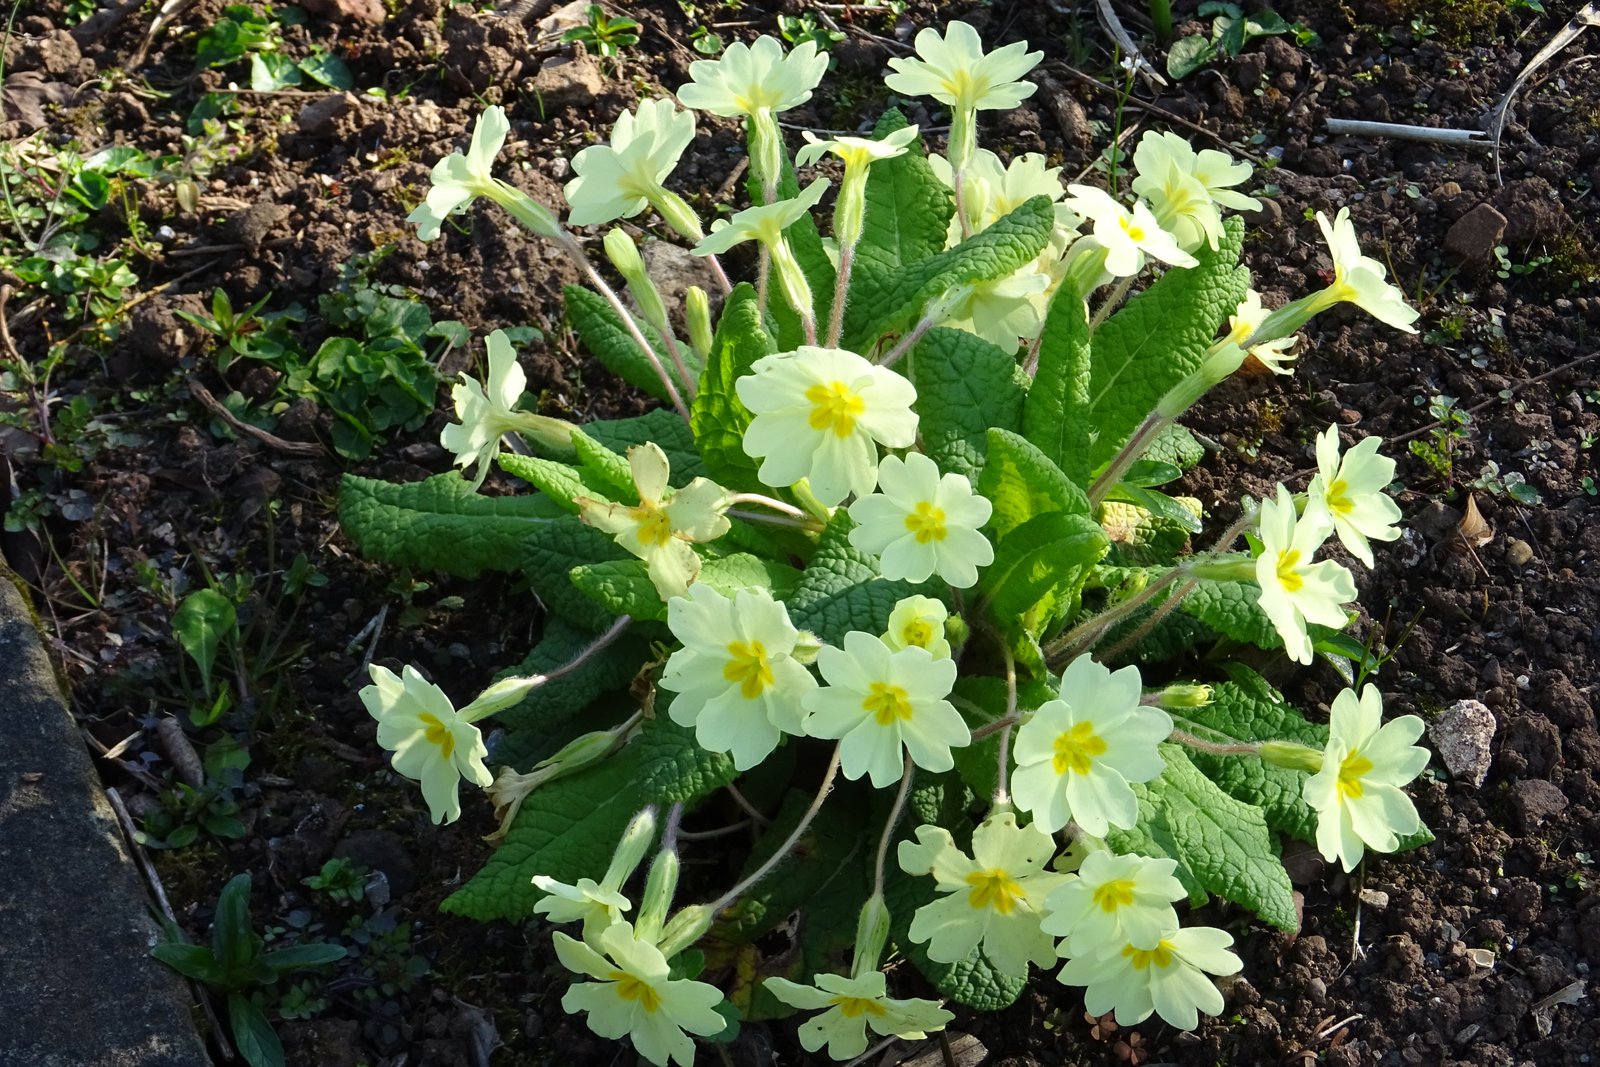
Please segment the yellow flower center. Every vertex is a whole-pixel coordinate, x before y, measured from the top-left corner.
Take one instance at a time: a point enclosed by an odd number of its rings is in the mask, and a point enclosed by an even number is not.
[[[1119,224],[1124,233],[1136,244],[1142,243],[1147,239],[1147,234],[1143,227],[1138,225],[1130,216],[1119,219]]]
[[[650,1014],[656,1012],[660,1006],[660,996],[650,984],[625,971],[617,970],[610,973],[609,977],[616,983],[616,994],[625,1001],[638,1001],[643,1009]]]
[[[1024,892],[1019,883],[1009,877],[1005,870],[998,868],[972,872],[965,877],[965,881],[973,887],[969,895],[969,905],[975,909],[992,909],[1002,915],[1009,915],[1024,897]]]
[[[1354,502],[1350,497],[1348,484],[1342,479],[1336,479],[1327,487],[1326,500],[1329,509],[1341,515],[1348,515],[1354,510]]]
[[[1093,892],[1093,899],[1100,909],[1108,914],[1116,912],[1119,908],[1129,906],[1133,903],[1134,883],[1130,880],[1124,879],[1104,883]]]
[[[1295,569],[1301,558],[1301,552],[1296,549],[1286,549],[1279,552],[1275,572],[1278,580],[1285,590],[1291,593],[1299,591],[1304,586],[1304,579]]]
[[[1093,758],[1104,754],[1107,750],[1107,743],[1095,733],[1092,722],[1082,722],[1058,735],[1054,743],[1053,767],[1058,776],[1071,772],[1082,775],[1088,774],[1092,766]]]
[[[855,430],[856,421],[865,410],[865,404],[859,395],[843,382],[835,381],[827,384],[816,384],[807,389],[805,397],[813,406],[808,422],[812,429],[823,431],[831,430],[836,436],[842,438],[850,436]]]
[[[914,534],[917,542],[923,544],[944,540],[947,535],[945,512],[928,501],[919,501],[913,511],[907,514],[904,520],[905,528]]]
[[[968,109],[980,98],[984,87],[977,83],[970,70],[963,67],[952,72],[943,82],[945,90],[957,100],[957,108]]]
[[[734,641],[726,646],[729,658],[723,669],[724,678],[728,681],[739,684],[741,695],[747,699],[756,699],[774,682],[774,676],[763,644],[758,641],[746,642]]]
[[[905,721],[912,718],[913,709],[904,688],[880,682],[872,682],[868,697],[863,701],[863,708],[872,714],[879,725],[887,726],[897,721]]]
[[[1358,751],[1346,755],[1340,765],[1337,786],[1340,796],[1345,799],[1360,799],[1364,793],[1363,778],[1373,770],[1373,762]]]
[[[1130,944],[1123,948],[1122,955],[1129,958],[1132,966],[1135,970],[1142,971],[1153,965],[1164,970],[1172,964],[1174,944],[1167,940],[1161,940],[1156,948],[1150,949],[1138,949]]]
[[[901,632],[901,639],[908,646],[928,648],[934,639],[934,627],[930,621],[918,618],[903,626]]]
[[[637,526],[638,540],[647,547],[663,547],[672,539],[673,530],[670,520],[664,509],[648,503],[642,503],[639,507],[632,509]]]
[[[887,1013],[887,1009],[875,999],[844,996],[840,995],[830,999],[829,1004],[837,1007],[846,1018],[853,1019],[865,1015],[876,1017],[884,1017]]]
[[[430,713],[423,712],[419,717],[420,721],[426,726],[425,739],[428,743],[440,749],[443,758],[448,760],[452,756],[455,743],[453,735],[441,720]]]

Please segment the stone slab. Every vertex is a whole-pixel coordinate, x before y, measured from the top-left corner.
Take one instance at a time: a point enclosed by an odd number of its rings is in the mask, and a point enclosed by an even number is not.
[[[33,1067],[207,1067],[211,1062],[192,1022],[190,990],[182,978],[147,955],[160,936],[146,893],[76,725],[65,706],[27,604],[0,565],[0,847],[0,1064]]]

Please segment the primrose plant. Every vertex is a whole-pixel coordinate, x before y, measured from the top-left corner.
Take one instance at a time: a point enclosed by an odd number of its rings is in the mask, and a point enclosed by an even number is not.
[[[768,37],[691,66],[692,83],[619,117],[610,140],[574,157],[568,226],[653,218],[706,262],[705,284],[669,310],[627,229],[612,228],[599,243],[623,285],[614,289],[557,214],[492,173],[510,126],[499,107],[482,114],[467,151],[444,158],[413,221],[432,239],[446,216],[487,199],[570,257],[587,282],[565,291],[570,322],[596,359],[665,404],[648,416],[574,425],[519,409],[526,383],[504,334],[489,334],[487,383],[463,380],[444,442],[464,469],[405,486],[347,477],[341,505],[346,529],[371,556],[470,577],[495,568],[520,574],[544,605],[542,637],[520,666],[461,708],[416,670],[375,667],[363,697],[398,773],[418,781],[435,822],[458,818],[460,781],[486,788],[500,816],[499,849],[445,909],[480,918],[547,919],[571,983],[562,1005],[657,1064],[692,1062],[696,1037],[727,1041],[739,1021],[802,1013],[801,1044],[849,1060],[881,1036],[920,1037],[953,1018],[936,995],[980,1011],[1008,1006],[1037,966],[1129,1025],[1155,1014],[1183,1029],[1224,1006],[1212,977],[1241,969],[1228,932],[1181,922],[1176,905],[1222,896],[1283,930],[1298,925],[1278,835],[1300,838],[1343,866],[1430,840],[1403,788],[1427,763],[1416,716],[1384,721],[1376,687],[1340,693],[1327,726],[1307,719],[1227,650],[1251,644],[1308,665],[1320,653],[1355,685],[1351,572],[1318,553],[1332,536],[1369,566],[1374,542],[1395,539],[1399,509],[1382,493],[1395,468],[1370,437],[1346,449],[1335,427],[1316,438],[1317,475],[1299,492],[1283,484],[1198,547],[1200,502],[1160,492],[1202,453],[1177,420],[1249,357],[1290,374],[1295,333],[1318,311],[1347,302],[1404,331],[1417,316],[1359,247],[1348,214],[1319,219],[1335,265],[1331,286],[1269,312],[1239,263],[1249,166],[1165,132],[1138,142],[1131,200],[1061,178],[1038,154],[1005,160],[977,146],[978,113],[1014,107],[1035,89],[1023,79],[1040,57],[1021,42],[986,53],[970,26],[921,31],[914,58],[891,60],[890,90],[931,97],[951,113],[947,155],[929,156],[917,131],[891,110],[870,137],[807,138],[792,161],[776,115],[809,99],[828,63],[809,41],[788,52]],[[709,229],[667,182],[697,123],[679,104],[746,124],[751,205]],[[538,490],[522,497],[477,494],[491,463]],[[906,958],[926,980],[882,970],[887,953]],[[781,927],[792,943],[774,956],[761,949]],[[481,729],[491,715],[501,727],[493,756]],[[802,187],[794,165],[826,170]],[[704,875],[679,881],[686,855]]]

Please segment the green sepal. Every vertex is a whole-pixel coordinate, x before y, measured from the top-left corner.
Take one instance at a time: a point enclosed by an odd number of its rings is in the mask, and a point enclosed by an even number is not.
[[[1093,336],[1089,420],[1097,435],[1090,450],[1090,469],[1106,464],[1173,386],[1198,368],[1225,318],[1236,310],[1249,285],[1249,271],[1238,264],[1244,229],[1242,222],[1236,217],[1226,220],[1224,237],[1216,251],[1202,245],[1195,253],[1197,267],[1170,270],[1102,324]]]
[[[696,745],[692,731],[672,723],[662,708],[621,752],[591,768],[541,787],[526,798],[504,841],[474,878],[440,905],[443,911],[485,921],[500,919],[519,921],[533,917],[533,906],[543,895],[530,881],[541,873],[571,884],[581,877],[598,878],[606,867],[615,846],[632,817],[647,804],[667,805],[691,802],[730,782],[736,775],[728,755],[708,752]]]
[[[736,396],[735,382],[749,373],[754,362],[777,351],[776,343],[764,327],[753,286],[741,282],[726,299],[696,396],[692,404],[690,425],[709,475],[720,484],[733,490],[764,491],[757,475],[758,463],[743,450],[743,433],[754,417]]]
[[[836,283],[835,269],[827,253],[813,216],[809,211],[783,232],[812,292],[815,318],[820,327],[828,322]],[[770,290],[767,310],[780,351],[792,351],[805,341],[800,319],[781,292],[775,276],[770,279]],[[776,198],[780,201],[796,198],[801,191],[787,146],[780,145],[782,171],[776,186]],[[765,193],[753,169],[745,184],[751,204],[763,204]],[[750,123],[747,141],[751,157],[755,158],[754,123]]]

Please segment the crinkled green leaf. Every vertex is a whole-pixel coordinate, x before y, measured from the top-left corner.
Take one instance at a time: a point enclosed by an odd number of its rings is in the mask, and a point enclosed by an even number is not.
[[[659,408],[642,416],[595,421],[584,424],[583,430],[590,438],[615,452],[625,454],[629,447],[649,442],[655,443],[667,457],[671,468],[669,484],[681,488],[694,478],[709,475],[699,454],[690,426],[671,408]]]
[[[1054,209],[1047,197],[1036,196],[957,246],[909,266],[885,280],[885,287],[877,299],[852,302],[846,313],[845,346],[855,351],[869,351],[880,336],[906,328],[922,313],[923,306],[956,285],[1005,278],[1038,257],[1048,241],[1054,226]]]
[[[839,644],[850,629],[881,634],[887,627],[889,615],[898,601],[919,591],[919,587],[903,581],[891,581],[880,577],[875,558],[850,546],[847,535],[854,524],[845,509],[838,509],[803,572],[799,584],[787,602],[791,619],[798,628],[810,630],[827,643]]]
[[[1204,246],[1195,252],[1198,267],[1170,270],[1108,319],[1093,335],[1090,393],[1090,421],[1098,434],[1091,448],[1091,470],[1109,461],[1170,388],[1198,367],[1224,321],[1244,297],[1250,273],[1238,264],[1244,226],[1237,217],[1226,220],[1225,236],[1216,252]]]
[[[630,558],[606,563],[581,565],[572,569],[571,576],[574,585],[616,616],[626,614],[641,620],[665,621],[668,616],[667,606],[649,577],[644,561]],[[785,564],[744,553],[737,553],[704,561],[697,583],[730,596],[742,589],[762,588],[772,592],[775,599],[783,600],[793,592],[800,580],[800,572]]]
[[[1115,558],[1119,563],[1153,565],[1173,562],[1189,543],[1190,533],[1186,527],[1172,521],[1154,516],[1144,508],[1120,501],[1108,499],[1102,505],[1099,519],[1113,541]]]
[[[991,501],[994,509],[988,526],[1003,540],[1014,529],[1034,517],[1051,512],[1088,515],[1091,511],[1085,491],[1071,480],[1036,446],[1018,434],[998,427],[987,432],[987,455],[978,486],[980,493]]]
[[[906,360],[908,373],[917,391],[918,430],[925,451],[943,471],[958,472],[976,482],[983,467],[989,428],[1012,431],[1020,425],[1027,380],[1013,356],[969,332],[941,327],[930,330]]]
[[[1183,470],[1191,468],[1204,457],[1205,449],[1190,431],[1176,423],[1171,423],[1161,432],[1143,455],[1147,459],[1171,464]]]
[[[606,487],[600,485],[591,477],[586,480],[584,472],[565,463],[534,456],[525,456],[502,451],[496,458],[497,465],[505,472],[529,483],[566,511],[577,514],[578,506],[574,501],[576,497],[585,496],[609,499]]]
[[[492,498],[474,493],[470,482],[455,473],[445,473],[416,483],[396,484],[346,474],[342,480],[339,507],[341,525],[365,556],[379,561],[473,578],[486,570],[515,571],[529,565],[536,532],[570,520],[555,501],[541,496]]]
[[[670,398],[659,375],[613,308],[603,296],[585,287],[568,285],[563,288],[568,319],[588,350],[608,369],[628,383],[662,401]],[[676,372],[659,334],[635,314],[634,319],[653,350],[662,368],[676,380]],[[700,370],[697,356],[689,346],[680,345],[679,349],[692,376],[697,376]],[[685,384],[678,382],[680,395],[687,395]]]
[[[1037,515],[1000,540],[994,563],[985,571],[978,588],[989,613],[1009,633],[1015,628],[1036,638],[1053,622],[1075,612],[1091,570],[1109,550],[1109,541],[1101,527],[1085,516],[1056,511]]]
[[[1290,932],[1299,929],[1292,887],[1278,856],[1278,849],[1260,808],[1231,797],[1197,769],[1180,746],[1165,743],[1160,747],[1167,768],[1148,788],[1162,812],[1181,860],[1207,890],[1248,908],[1265,921]]]
[[[777,351],[776,344],[764,328],[754,288],[741,282],[726,299],[696,398],[691,405],[691,423],[698,448],[712,477],[730,490],[764,490],[757,476],[758,463],[743,450],[742,437],[753,417],[736,395],[735,384],[758,359]]]
[[[1178,607],[1183,613],[1199,620],[1226,637],[1265,649],[1283,648],[1283,641],[1271,620],[1259,605],[1260,590],[1255,584],[1241,581],[1200,581]]]
[[[1213,686],[1213,703],[1182,714],[1203,728],[1195,731],[1202,739],[1249,741],[1290,740],[1320,749],[1327,744],[1328,727],[1309,722],[1299,711],[1286,703],[1258,674],[1241,664],[1229,663],[1224,666],[1234,680]],[[1190,761],[1232,797],[1261,808],[1270,828],[1314,845],[1317,814],[1304,802],[1301,790],[1307,774],[1271,765],[1253,757],[1219,756],[1192,749],[1189,754]],[[1206,729],[1217,731],[1215,739]]]
[[[1152,799],[1149,791],[1143,783],[1132,783],[1131,787],[1137,800],[1139,813],[1134,826],[1130,828],[1111,827],[1104,839],[1111,850],[1120,855],[1139,855],[1151,858],[1171,859],[1177,864],[1174,874],[1188,894],[1189,903],[1196,907],[1203,906],[1209,899],[1205,889],[1185,865],[1174,842],[1163,812]]]
[[[1052,301],[1041,336],[1038,367],[1023,410],[1022,433],[1078,485],[1087,489],[1090,474],[1091,412],[1091,349],[1088,322],[1084,303],[1072,286],[1062,286]]]
[[[474,878],[440,905],[444,911],[486,921],[494,919],[523,920],[533,916],[532,906],[543,896],[530,881],[540,873],[571,884],[581,877],[597,878],[603,873],[619,838],[632,816],[648,804],[666,805],[691,801],[728,783],[735,775],[730,757],[706,752],[695,743],[692,733],[662,715],[648,721],[638,735],[621,752],[591,768],[541,787],[525,800],[505,840]]]
[[[574,430],[571,440],[585,479],[599,486],[608,499],[636,506],[639,498],[627,457],[594,439],[581,430]]]
[[[1005,679],[993,676],[968,674],[958,677],[951,700],[972,730],[1005,717],[1008,697]],[[965,746],[952,749],[956,772],[974,795],[984,799],[993,795],[998,783],[999,733],[992,733]],[[1018,685],[1017,708],[1025,710],[1037,708],[1057,695],[1055,687],[1046,680],[1021,678]]]

